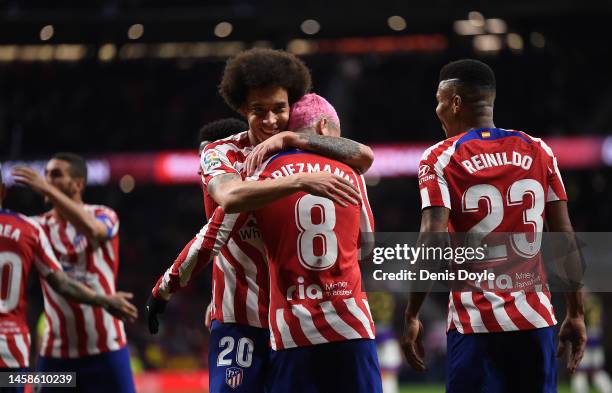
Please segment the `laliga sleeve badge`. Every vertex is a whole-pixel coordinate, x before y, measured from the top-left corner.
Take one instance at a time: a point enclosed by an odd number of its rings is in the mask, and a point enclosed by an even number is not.
[[[230,388],[235,389],[241,385],[243,381],[244,375],[242,369],[237,367],[230,367],[226,369],[225,376],[225,382]]]
[[[209,172],[221,166],[222,164],[220,157],[219,158],[219,153],[214,150],[207,151],[203,158],[203,169],[207,172]]]

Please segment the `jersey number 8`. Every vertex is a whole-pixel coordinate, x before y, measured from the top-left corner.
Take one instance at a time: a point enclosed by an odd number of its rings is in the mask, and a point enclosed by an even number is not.
[[[329,199],[308,194],[300,198],[297,202],[295,208],[295,221],[300,232],[297,241],[298,257],[302,265],[309,270],[323,270],[328,269],[334,265],[338,256],[338,244],[336,235],[334,231],[336,220],[335,207],[333,202]],[[315,253],[315,242],[318,242],[322,251],[317,256]],[[318,224],[313,223],[313,213],[317,212],[320,219]]]

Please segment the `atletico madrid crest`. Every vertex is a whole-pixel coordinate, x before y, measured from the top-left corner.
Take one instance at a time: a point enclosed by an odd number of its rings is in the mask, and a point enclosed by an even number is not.
[[[243,371],[241,368],[235,367],[231,367],[227,369],[226,368],[226,373],[225,378],[226,384],[233,389],[235,389],[240,386],[243,380]]]

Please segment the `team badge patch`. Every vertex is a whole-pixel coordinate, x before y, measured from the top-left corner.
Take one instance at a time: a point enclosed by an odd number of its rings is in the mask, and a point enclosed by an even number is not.
[[[482,131],[481,133],[481,137],[484,138],[489,138],[491,135],[492,134],[488,131]]]
[[[207,152],[206,153],[203,158],[203,169],[207,172],[209,172],[221,166],[222,164],[221,160],[218,153],[215,150],[211,150]]]
[[[235,389],[241,385],[244,377],[242,369],[237,367],[231,367],[226,370],[225,377],[225,381],[227,385],[233,389]]]

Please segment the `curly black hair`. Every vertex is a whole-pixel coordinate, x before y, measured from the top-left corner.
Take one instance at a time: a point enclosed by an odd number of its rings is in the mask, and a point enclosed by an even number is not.
[[[238,54],[227,61],[219,88],[219,92],[229,106],[237,111],[245,104],[250,89],[277,86],[285,88],[288,93],[289,103],[293,104],[310,91],[312,82],[310,72],[306,65],[294,55],[284,51],[260,48],[254,48]]]
[[[239,119],[233,118],[224,118],[205,124],[199,131],[199,138],[198,143],[206,141],[214,141],[225,138],[237,133],[248,130],[249,127],[247,123]]]

